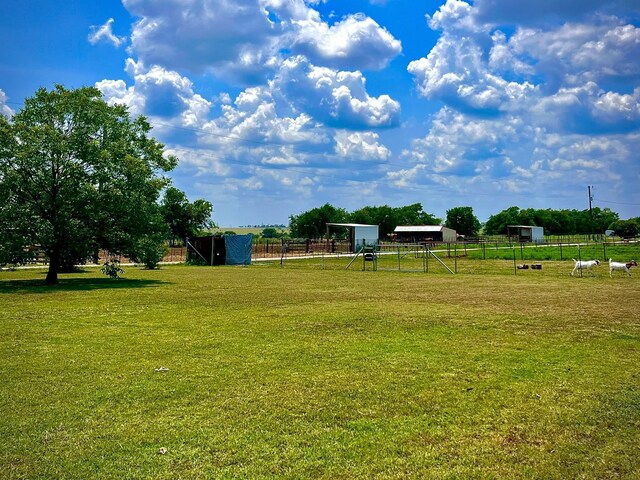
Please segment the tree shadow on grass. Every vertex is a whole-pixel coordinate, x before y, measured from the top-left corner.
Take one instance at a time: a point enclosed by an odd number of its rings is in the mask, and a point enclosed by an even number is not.
[[[103,289],[127,289],[156,287],[170,282],[159,281],[161,280],[132,279],[90,278],[76,278],[66,279],[62,278],[57,285],[48,285],[42,280],[16,280],[0,281],[0,294],[27,293],[48,293],[58,291],[85,291]]]

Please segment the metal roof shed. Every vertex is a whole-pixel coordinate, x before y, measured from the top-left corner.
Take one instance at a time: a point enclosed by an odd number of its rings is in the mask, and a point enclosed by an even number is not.
[[[519,242],[525,242],[544,243],[544,232],[543,227],[520,225],[507,225],[507,237],[515,239]]]
[[[417,226],[397,226],[394,231],[395,232],[399,241],[424,242],[444,242],[449,243],[457,241],[457,235],[456,231],[442,225],[419,225]]]
[[[327,237],[329,237],[331,227],[343,227],[349,229],[349,236],[352,247],[352,251],[355,253],[359,251],[364,246],[377,246],[379,242],[379,225],[373,225],[349,223],[327,223]]]

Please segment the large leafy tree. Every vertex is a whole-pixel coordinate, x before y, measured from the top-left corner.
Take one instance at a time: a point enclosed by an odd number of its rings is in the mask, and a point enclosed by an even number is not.
[[[582,211],[582,217],[588,219],[584,221],[583,231],[577,233],[592,234],[590,233],[603,234],[612,222],[619,220],[619,215],[608,208],[601,209],[600,207],[595,207],[591,210],[586,210]]]
[[[478,236],[481,226],[480,222],[473,212],[473,207],[454,207],[446,211],[446,217],[445,226],[454,230],[459,234],[472,237]]]
[[[157,203],[161,190],[168,185],[168,179],[161,175],[177,166],[177,158],[164,155],[164,146],[149,136],[151,126],[144,117],[131,118],[125,106],[107,104],[96,88],[67,89],[58,85],[52,90],[41,89],[25,101],[24,107],[9,120],[0,116],[0,219],[3,225],[0,235],[0,262],[20,260],[20,251],[30,245],[39,245],[50,259],[46,283],[57,284],[59,271],[65,263],[83,261],[95,255],[100,248],[134,257],[138,257],[141,246],[164,238],[166,228]]]
[[[168,187],[165,192],[161,204],[161,212],[165,221],[169,227],[172,243],[175,243],[177,239],[183,240],[187,237],[194,237],[200,234],[201,231],[213,227],[214,225],[211,219],[213,207],[211,203],[203,199],[199,199],[191,203],[184,192],[174,187]]]
[[[387,205],[381,206],[367,206],[353,212],[349,216],[350,222],[364,224],[375,225],[379,225],[379,235],[382,237],[387,236],[392,233],[397,225],[396,220],[396,209],[393,208]]]
[[[416,203],[407,206],[401,207],[395,209],[396,217],[396,225],[441,225],[442,219],[424,211],[421,203]]]
[[[344,209],[335,207],[328,203],[322,206],[297,215],[290,216],[290,223],[289,225],[290,233],[293,238],[323,238],[326,234],[326,223],[342,223],[346,221],[348,217],[348,213]]]
[[[516,205],[509,208],[489,217],[489,218],[485,224],[484,233],[488,235],[505,235],[507,232],[507,226],[520,224],[520,209]]]

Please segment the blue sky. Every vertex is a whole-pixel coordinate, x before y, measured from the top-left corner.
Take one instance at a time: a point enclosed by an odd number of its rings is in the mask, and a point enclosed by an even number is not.
[[[452,206],[471,206],[481,222],[508,207],[588,209],[588,186],[593,186],[593,206],[616,210],[622,219],[640,216],[640,4],[635,0],[446,0],[117,0],[52,2],[41,0],[8,0],[0,18],[0,112],[10,116],[38,88],[60,83],[68,87],[97,86],[109,102],[127,104],[133,115],[146,114],[154,126],[153,132],[181,162],[170,177],[192,199],[205,198],[214,204],[214,221],[222,226],[288,223],[289,216],[329,203],[352,211],[367,205],[401,206],[421,202],[425,211],[443,217]]]

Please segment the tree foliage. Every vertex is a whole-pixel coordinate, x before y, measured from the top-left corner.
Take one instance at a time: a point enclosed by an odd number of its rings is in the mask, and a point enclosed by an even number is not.
[[[290,216],[290,235],[294,238],[323,238],[326,234],[326,223],[343,223],[347,221],[348,215],[345,209],[335,207],[328,203],[322,206],[297,215]]]
[[[484,227],[484,233],[488,235],[506,235],[507,225],[527,225],[544,227],[545,234],[554,235],[563,235],[582,234],[603,233],[614,222],[618,219],[618,214],[607,208],[603,209],[596,207],[591,210],[580,210],[524,209],[514,206],[489,217]]]
[[[633,218],[626,220],[619,220],[615,221],[610,224],[609,228],[615,232],[615,235],[626,238],[633,238],[637,236],[640,231],[640,224],[637,218]]]
[[[286,234],[285,232],[276,228],[272,227],[266,227],[260,232],[260,237],[266,239],[276,239],[283,238]]]
[[[39,89],[11,119],[0,118],[0,219],[4,226],[0,235],[1,255],[0,262],[20,260],[20,250],[31,245],[39,245],[50,259],[46,283],[57,283],[58,273],[65,264],[85,261],[95,256],[100,248],[134,257],[142,239],[164,238],[165,226],[157,202],[160,192],[170,182],[162,174],[173,169],[177,163],[177,158],[164,155],[164,146],[149,136],[151,126],[144,117],[130,118],[126,107],[107,104],[96,88],[67,89],[57,85],[53,90]]]
[[[437,225],[442,223],[442,219],[424,211],[423,207],[421,203],[416,203],[410,205],[396,208],[395,222],[395,226],[404,225]]]
[[[521,224],[519,216],[520,208],[513,206],[489,217],[484,226],[484,233],[487,235],[503,235],[507,233],[507,225],[516,225]]]
[[[381,206],[366,206],[349,214],[349,222],[356,223],[374,225],[379,225],[379,234],[381,237],[389,235],[395,229],[397,213],[395,209],[387,205]]]
[[[214,227],[211,217],[213,207],[211,203],[203,199],[199,199],[190,204],[185,193],[174,187],[168,187],[165,192],[161,204],[161,212],[164,219],[169,228],[172,244],[175,244],[176,240],[183,240],[188,237],[197,237],[203,230]]]
[[[445,226],[454,230],[458,234],[470,237],[474,237],[478,235],[481,227],[481,224],[477,217],[474,215],[472,207],[455,207],[446,211],[446,217]]]

